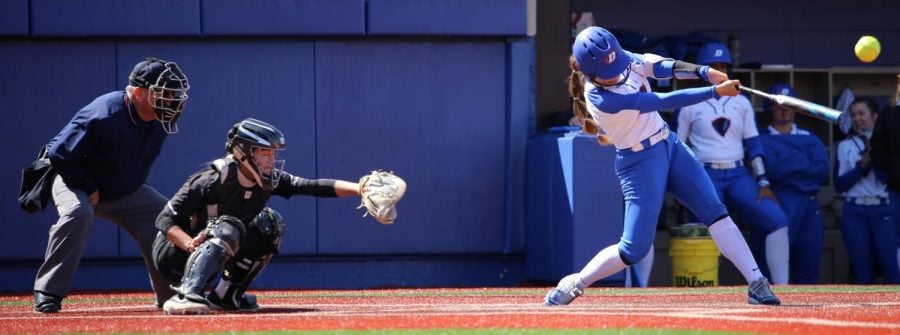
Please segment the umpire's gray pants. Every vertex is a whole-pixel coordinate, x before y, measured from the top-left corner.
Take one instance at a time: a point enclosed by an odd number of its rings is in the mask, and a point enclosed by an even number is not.
[[[157,301],[160,305],[173,295],[166,280],[157,270],[152,261],[152,244],[158,231],[155,227],[155,220],[167,202],[166,198],[150,186],[144,184],[133,193],[122,197],[114,201],[103,201],[94,206],[90,205],[89,196],[84,191],[69,188],[58,175],[52,185],[52,195],[60,219],[49,229],[49,238],[44,261],[38,271],[33,289],[64,297],[68,295],[73,278],[88,240],[94,216],[103,218],[121,226],[138,242],[145,263],[149,272],[151,284],[156,295]]]

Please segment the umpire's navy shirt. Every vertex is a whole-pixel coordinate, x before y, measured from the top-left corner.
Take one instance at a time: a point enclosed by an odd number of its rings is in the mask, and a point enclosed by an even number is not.
[[[159,122],[155,120],[144,121],[139,118],[137,110],[130,101],[126,106],[125,92],[118,91],[102,95],[76,113],[73,118],[50,143],[49,156],[52,164],[68,187],[81,190],[89,195],[99,190],[100,201],[111,201],[134,192],[145,182],[151,167],[160,152],[167,135]]]

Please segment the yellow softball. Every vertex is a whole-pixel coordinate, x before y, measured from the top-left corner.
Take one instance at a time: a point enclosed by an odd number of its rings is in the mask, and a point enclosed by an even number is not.
[[[879,41],[874,37],[869,35],[865,35],[860,38],[856,44],[854,50],[855,54],[859,60],[865,63],[873,62],[878,56],[880,54],[881,48]]]

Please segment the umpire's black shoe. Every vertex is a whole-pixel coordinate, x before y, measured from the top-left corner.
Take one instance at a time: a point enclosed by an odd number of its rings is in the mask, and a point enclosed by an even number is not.
[[[35,291],[34,296],[34,311],[38,313],[58,313],[61,309],[61,302],[63,299],[63,297],[56,296],[51,294],[39,291]]]

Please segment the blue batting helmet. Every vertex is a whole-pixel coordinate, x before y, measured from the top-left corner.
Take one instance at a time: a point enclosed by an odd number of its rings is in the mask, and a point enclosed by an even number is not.
[[[596,77],[602,79],[609,79],[614,78],[624,72],[630,63],[630,57],[622,48],[614,35],[604,28],[598,27],[590,27],[581,31],[576,37],[572,47],[573,55],[581,72],[591,77]]]
[[[793,87],[788,84],[784,83],[778,83],[771,86],[767,91],[767,93],[775,95],[781,95],[793,97],[796,97],[796,93]],[[771,100],[765,99],[763,103],[763,107],[764,111],[771,111],[772,104],[773,104]]]
[[[703,65],[710,65],[714,63],[721,63],[732,64],[732,59],[729,50],[724,44],[716,42],[712,42],[703,45],[698,51],[697,56],[697,63]]]

